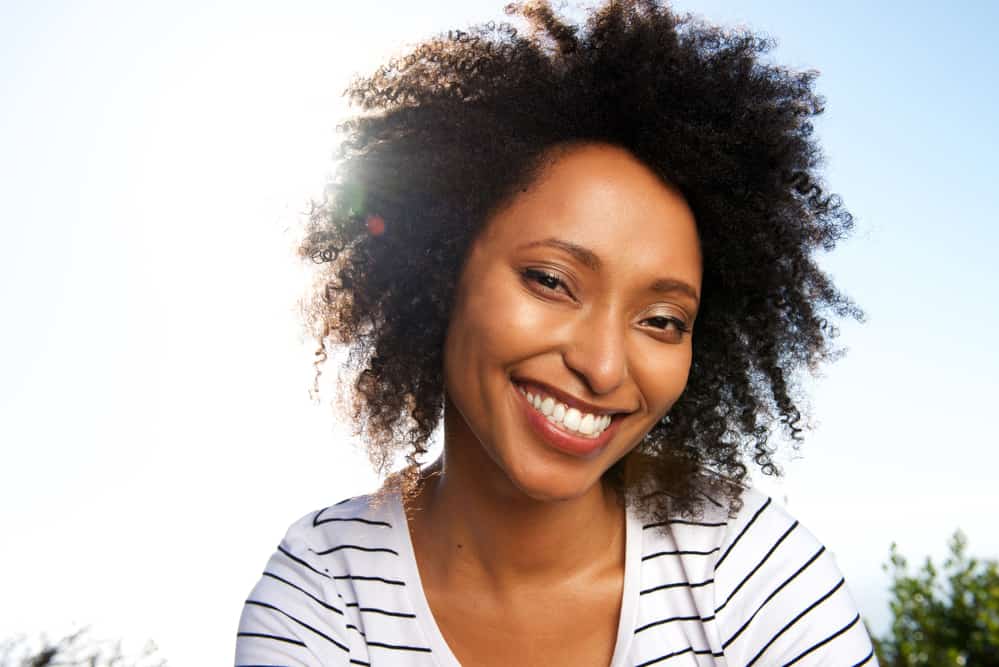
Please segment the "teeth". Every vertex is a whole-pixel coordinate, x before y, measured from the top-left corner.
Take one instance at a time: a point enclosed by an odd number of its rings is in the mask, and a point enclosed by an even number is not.
[[[518,386],[519,391],[526,396],[529,403],[540,412],[552,423],[586,436],[595,437],[608,427],[611,421],[610,415],[597,416],[589,413],[584,414],[575,408],[571,408],[549,396],[544,396],[530,392]]]
[[[554,409],[555,404],[555,400],[550,397],[546,397],[541,404],[540,409],[543,414],[547,416],[552,414]]]
[[[574,408],[569,408],[563,420],[564,425],[568,428],[574,430],[579,430],[582,415],[578,409]]]

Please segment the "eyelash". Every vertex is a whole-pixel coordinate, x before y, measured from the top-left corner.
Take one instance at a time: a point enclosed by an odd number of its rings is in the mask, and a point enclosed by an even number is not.
[[[563,281],[555,274],[540,270],[528,268],[524,270],[522,274],[525,279],[541,285],[546,290],[556,292],[559,285],[568,293],[568,289]],[[684,322],[678,318],[663,316],[657,316],[645,319],[645,321],[656,320],[667,320],[667,325],[672,322],[677,330],[682,333],[689,333],[690,329],[686,326]],[[543,283],[542,280],[547,280],[555,282],[555,286],[550,286]],[[654,327],[663,331],[667,331],[667,327]]]

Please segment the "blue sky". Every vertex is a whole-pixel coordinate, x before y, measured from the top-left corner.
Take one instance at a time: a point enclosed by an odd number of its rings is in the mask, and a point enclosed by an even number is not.
[[[331,172],[335,122],[345,111],[339,95],[352,72],[367,72],[392,53],[437,31],[501,17],[501,2],[370,3],[189,1],[184,2],[0,2],[0,308],[0,435],[5,461],[0,471],[1,635],[93,623],[100,633],[139,642],[154,637],[174,664],[224,663],[230,658],[239,606],[287,524],[310,510],[370,489],[377,482],[327,405],[309,401],[311,346],[302,340],[295,303],[310,275],[294,260],[295,224]],[[942,554],[947,536],[958,526],[968,533],[973,554],[999,555],[994,519],[999,445],[989,417],[999,375],[996,248],[997,51],[990,33],[999,16],[994,3],[731,2],[686,0],[673,6],[729,26],[744,25],[778,38],[775,61],[817,71],[828,111],[815,125],[827,153],[826,178],[856,216],[856,234],[820,262],[868,313],[867,324],[843,326],[841,340],[850,352],[809,386],[816,427],[798,453],[785,456],[786,480],[760,482],[833,550],[866,617],[879,630],[887,620],[884,562],[893,539],[911,557]]]

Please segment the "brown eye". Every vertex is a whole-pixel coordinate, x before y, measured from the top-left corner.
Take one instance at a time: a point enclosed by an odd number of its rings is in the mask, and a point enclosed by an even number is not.
[[[567,292],[569,291],[565,286],[564,282],[556,275],[542,270],[529,268],[523,271],[522,275],[527,280],[539,284],[547,290],[552,291],[557,291],[560,286]]]
[[[654,327],[665,330],[672,324],[676,330],[684,333],[689,332],[689,329],[681,319],[664,316],[657,316],[652,318],[648,318],[645,322],[652,322]]]
[[[661,340],[673,344],[682,342],[684,334],[689,333],[690,329],[683,321],[677,318],[665,316],[650,317],[643,321],[648,323],[656,329]]]

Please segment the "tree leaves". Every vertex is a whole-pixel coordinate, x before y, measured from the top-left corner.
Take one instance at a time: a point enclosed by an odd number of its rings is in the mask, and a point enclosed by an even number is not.
[[[875,641],[879,660],[882,665],[894,667],[986,667],[999,665],[999,563],[994,559],[981,560],[967,555],[967,537],[958,529],[948,543],[949,554],[939,569],[929,557],[917,571],[910,573],[909,563],[893,542],[889,561],[883,568],[892,575],[890,606],[893,618],[889,634]]]

